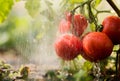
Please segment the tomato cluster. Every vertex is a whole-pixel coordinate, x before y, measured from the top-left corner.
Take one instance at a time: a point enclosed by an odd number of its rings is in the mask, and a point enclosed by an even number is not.
[[[59,32],[64,35],[62,35],[62,36],[58,38],[55,42],[55,49],[58,56],[65,60],[72,60],[79,55],[82,51],[82,40],[79,38],[87,27],[88,23],[87,24],[87,20],[83,15],[79,14],[72,15],[71,13],[67,13],[66,16],[66,18],[61,20],[59,26]],[[68,32],[71,32],[71,34],[68,34]]]
[[[102,24],[103,26],[103,30],[100,32],[90,32],[84,35],[84,36],[82,35],[85,30],[86,29],[88,25],[88,21],[87,20],[83,15],[79,14],[71,15],[73,14],[67,13],[66,16],[66,18],[61,20],[59,26],[59,32],[63,34],[62,36],[58,38],[59,39],[55,41],[55,49],[58,56],[64,60],[72,60],[78,56],[79,54],[84,58],[87,60],[94,62],[97,62],[106,58],[111,55],[113,48],[114,45],[119,44],[120,44],[120,36],[119,38],[120,32],[120,18],[116,16],[110,16],[104,19]],[[66,33],[68,32],[72,33],[70,34]]]
[[[72,14],[71,13],[67,13],[66,15],[66,19],[63,19],[60,21],[59,28],[60,33],[73,32],[71,33],[77,36],[81,36],[85,29],[86,29],[87,25],[88,25],[87,20],[82,14],[77,14],[72,16]]]

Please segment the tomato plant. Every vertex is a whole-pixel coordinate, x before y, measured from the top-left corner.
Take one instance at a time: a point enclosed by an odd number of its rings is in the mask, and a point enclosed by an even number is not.
[[[0,0],[0,40],[0,48],[6,49],[6,47],[14,49],[19,53],[24,56],[26,61],[34,59],[38,64],[38,60],[31,55],[35,56],[36,50],[40,52],[39,54],[43,53],[48,55],[43,58],[41,55],[40,58],[48,60],[49,54],[55,51],[57,55],[61,60],[61,68],[55,70],[51,70],[45,73],[42,77],[44,77],[46,81],[115,81],[120,80],[120,36],[119,38],[120,32],[120,14],[119,5],[113,3],[118,0],[60,0],[5,0]],[[24,67],[19,71],[14,70],[8,65],[0,61],[0,80],[5,81],[21,79],[27,79],[29,72],[28,67]],[[22,9],[24,5],[25,14],[20,11],[22,10],[19,6],[22,2]],[[52,39],[56,36],[57,28],[59,32],[59,36],[56,40]],[[52,45],[51,41],[55,41],[54,46],[55,50],[54,51],[51,49]],[[107,5],[107,9],[109,9],[108,6],[111,6],[110,10],[104,10],[104,5]],[[54,1],[57,7],[53,5],[52,1]],[[102,15],[107,12],[109,14]],[[101,4],[103,7],[99,8]],[[33,59],[29,59],[30,56]],[[57,4],[61,1],[59,5]],[[108,2],[108,4],[103,2]],[[48,61],[49,65],[51,63]],[[103,23],[100,21],[103,20]],[[56,26],[58,23],[58,27]]]
[[[95,72],[90,73],[93,74],[90,76],[94,77],[94,80],[97,81],[104,80],[117,81],[115,77],[120,78],[119,71],[118,71],[120,68],[119,57],[120,59],[119,52],[119,46],[117,50],[115,50],[116,44],[120,44],[119,40],[120,30],[119,32],[120,26],[120,18],[118,17],[119,15],[120,17],[120,11],[116,5],[112,0],[106,0],[116,13],[118,16],[113,16],[113,15],[110,16],[105,18],[105,20],[103,17],[103,23],[99,22],[99,20],[98,15],[102,13],[110,13],[110,11],[108,10],[100,10],[96,8],[99,4],[100,4],[101,0],[88,0],[79,2],[73,1],[72,0],[72,5],[73,9],[69,8],[70,12],[69,10],[70,13],[67,13],[65,17],[65,21],[62,27],[60,26],[63,30],[62,31],[66,30],[64,31],[67,33],[69,33],[65,31],[68,31],[72,34],[76,36],[81,40],[82,40],[82,52],[80,52],[81,54],[77,56],[79,62],[79,56],[81,56],[86,60],[92,62],[95,67],[91,67],[93,68],[88,70],[90,71],[94,70]],[[111,62],[111,56],[112,58],[115,54],[116,56],[113,60],[115,61],[114,66],[115,68],[110,75],[112,74],[115,76],[111,77],[106,73],[107,72],[106,69],[108,63]],[[84,31],[88,30],[87,28],[88,26],[91,30],[86,32]],[[77,3],[80,5],[73,5]],[[67,47],[70,52],[71,49]],[[108,78],[103,78],[107,76],[109,76]],[[74,59],[70,59],[74,61],[76,60]],[[89,73],[86,74],[90,75]],[[64,44],[63,48],[65,46]],[[69,21],[69,26],[68,24]],[[63,41],[62,39],[61,41]],[[80,48],[79,50],[81,50]],[[59,54],[58,52],[57,54]],[[97,65],[96,63],[97,61]],[[70,3],[71,5],[71,2]]]

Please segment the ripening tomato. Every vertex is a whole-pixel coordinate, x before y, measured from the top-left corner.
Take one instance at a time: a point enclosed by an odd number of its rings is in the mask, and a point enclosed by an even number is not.
[[[67,16],[65,16],[67,21],[72,22],[72,13],[68,12],[67,11],[65,15]]]
[[[57,55],[64,60],[72,60],[76,57],[77,57],[80,52],[81,52],[82,48],[82,44],[81,40],[77,37],[71,34],[65,34],[63,35],[59,38],[58,38],[57,42],[56,40],[54,47],[55,45],[55,50]]]
[[[113,48],[113,43],[112,42],[106,34],[101,32],[90,32],[92,33],[88,33],[88,34],[84,36],[82,43],[83,41],[83,52],[85,53],[82,54],[83,58],[87,59],[87,60],[96,62],[100,60],[102,60],[108,57],[108,55],[109,57],[111,53]]]
[[[59,26],[59,30],[61,33],[65,33],[70,31],[70,27],[71,23],[68,21],[64,19],[63,18],[60,22]]]
[[[59,25],[59,30],[62,34],[63,33],[70,31],[73,32],[71,33],[79,37],[80,36],[81,36],[84,31],[87,27],[88,23],[87,24],[87,19],[82,15],[81,14],[77,14],[73,16],[73,20],[72,17],[71,13],[67,13],[69,14],[66,14],[66,19],[61,20],[61,21]]]
[[[112,40],[113,44],[116,44],[114,45],[119,44],[120,44],[120,18],[116,16],[108,16],[108,17],[104,19],[102,25],[103,25],[103,29],[102,32],[108,35],[108,37]]]
[[[84,31],[87,27],[88,23],[87,24],[87,20],[83,15],[79,14],[75,14],[77,15],[74,15],[73,24],[74,27],[72,27],[72,33],[76,35],[77,36],[81,36]]]

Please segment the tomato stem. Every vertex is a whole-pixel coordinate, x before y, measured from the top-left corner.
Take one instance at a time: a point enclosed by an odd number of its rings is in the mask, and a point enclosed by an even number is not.
[[[115,62],[116,70],[116,77],[118,77],[119,79],[120,75],[119,76],[120,71],[119,73],[120,67],[120,47],[117,52],[116,50],[116,64]]]
[[[90,23],[94,23],[96,28],[95,27],[95,31],[97,31],[98,26],[96,18],[92,11],[91,2],[93,1],[88,1],[88,5],[87,3],[88,7],[89,20]]]
[[[116,70],[116,78],[118,75],[118,61],[119,57],[118,59],[119,55],[118,57],[118,52],[117,50],[116,59],[116,64],[115,62]]]
[[[74,8],[71,12],[72,16],[72,26],[71,30],[73,30],[74,26],[73,21],[74,23],[74,14],[77,9],[81,7],[84,7],[85,3],[86,5],[88,1],[87,1],[83,3],[82,3]],[[77,36],[76,32],[73,32],[73,34]]]
[[[120,11],[113,1],[111,0],[107,0],[107,1],[110,5],[115,11],[120,18]]]
[[[118,57],[118,76],[120,79],[120,46],[119,44],[119,49],[117,53],[118,55],[117,59]]]
[[[76,10],[77,9],[81,7],[83,9],[85,5],[87,5],[88,9],[88,12],[87,10],[89,17],[89,21],[90,23],[94,23],[96,28],[95,29],[96,32],[99,26],[97,23],[97,19],[93,12],[92,13],[92,9],[91,5],[92,1],[95,1],[93,0],[89,0],[85,2],[80,4],[80,5],[77,6],[71,11],[72,15],[72,22],[74,21],[74,18],[73,17]],[[74,29],[74,24],[72,23],[72,26]],[[72,33],[76,35],[76,32]],[[98,13],[100,13],[99,11]],[[85,10],[83,10],[83,11],[84,11]]]
[[[71,12],[73,14],[73,16],[76,10],[77,9],[84,6],[86,4],[87,4],[88,1],[85,2],[75,7]]]

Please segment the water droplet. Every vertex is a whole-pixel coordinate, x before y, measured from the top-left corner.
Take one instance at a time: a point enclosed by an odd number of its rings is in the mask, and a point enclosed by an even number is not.
[[[100,63],[94,63],[93,72],[93,73],[95,77],[94,81],[100,81],[101,72],[99,71],[101,71],[100,67]]]

